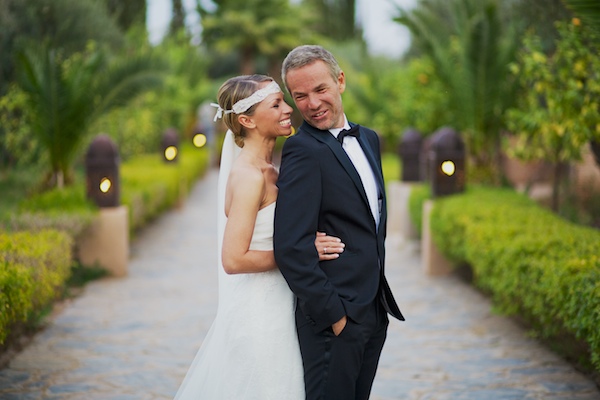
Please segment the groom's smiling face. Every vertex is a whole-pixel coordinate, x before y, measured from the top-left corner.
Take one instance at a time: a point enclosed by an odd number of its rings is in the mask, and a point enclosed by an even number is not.
[[[305,66],[289,70],[286,77],[287,86],[296,105],[305,120],[311,125],[319,129],[324,130],[343,127],[344,122],[343,109],[341,94],[345,89],[345,75],[341,71],[336,80],[332,76],[328,67],[323,61],[319,60]]]

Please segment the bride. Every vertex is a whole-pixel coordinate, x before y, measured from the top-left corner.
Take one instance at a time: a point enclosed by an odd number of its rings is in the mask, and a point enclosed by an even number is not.
[[[277,137],[288,136],[292,133],[291,117],[292,109],[285,101],[279,85],[269,77],[261,75],[232,77],[219,88],[216,119],[222,117],[229,129],[224,140],[218,186],[219,276],[219,302],[215,320],[176,394],[175,399],[227,400],[231,399],[282,400],[301,400],[305,399],[302,363],[294,320],[294,296],[275,264],[272,242],[274,212],[277,195],[276,183],[278,172],[272,161],[273,152]],[[318,232],[315,236],[315,247],[322,261],[337,258],[345,245],[337,238]]]

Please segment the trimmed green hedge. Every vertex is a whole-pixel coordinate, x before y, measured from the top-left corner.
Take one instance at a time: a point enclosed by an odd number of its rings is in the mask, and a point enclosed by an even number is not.
[[[85,198],[85,189],[82,182],[67,188],[51,190],[24,200],[19,204],[20,213],[11,220],[12,232],[3,232],[0,228],[0,345],[4,342],[10,331],[21,324],[27,323],[29,319],[50,305],[54,299],[61,296],[75,264],[73,250],[76,239],[92,221],[97,212],[97,207]],[[166,164],[158,153],[139,156],[121,164],[121,186],[122,204],[129,206],[131,234],[166,209],[183,200],[190,188],[208,167],[208,152],[183,143],[178,162]]]
[[[411,188],[408,204],[409,212],[409,217],[419,236],[420,237],[422,233],[422,223],[423,205],[425,201],[431,197],[431,189],[429,185],[423,184],[414,184]]]
[[[121,196],[122,204],[127,205],[129,209],[129,227],[131,235],[137,230],[165,210],[177,204],[183,200],[198,177],[202,175],[208,167],[209,153],[203,149],[198,149],[191,145],[183,144],[180,148],[180,154],[177,162],[165,163],[158,154],[149,154],[135,157],[121,166]]]
[[[71,237],[67,233],[55,230],[44,230],[37,232],[22,232],[10,233],[0,232],[0,345],[4,342],[11,328],[19,324],[24,324],[34,315],[50,305],[63,291],[65,283],[69,277],[72,263],[72,251],[73,243]]]
[[[527,197],[509,189],[471,188],[465,193],[437,199],[431,215],[431,227],[433,239],[439,250],[455,263],[466,263],[472,267],[475,285],[491,294],[494,302],[502,312],[521,316],[531,323],[538,334],[545,338],[557,338],[567,334],[587,344],[592,364],[600,372],[600,231],[572,224],[538,205]]]

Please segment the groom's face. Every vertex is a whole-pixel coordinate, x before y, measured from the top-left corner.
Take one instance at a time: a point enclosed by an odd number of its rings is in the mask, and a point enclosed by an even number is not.
[[[343,109],[341,94],[345,89],[345,77],[342,71],[336,79],[331,76],[330,71],[326,64],[319,60],[305,66],[287,71],[286,80],[287,86],[296,105],[302,116],[307,123],[319,129],[324,130],[343,127],[344,122]]]

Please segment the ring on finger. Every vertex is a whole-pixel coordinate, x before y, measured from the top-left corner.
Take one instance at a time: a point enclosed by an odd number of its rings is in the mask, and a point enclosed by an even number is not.
[[[324,254],[327,254],[327,247],[324,247]]]

